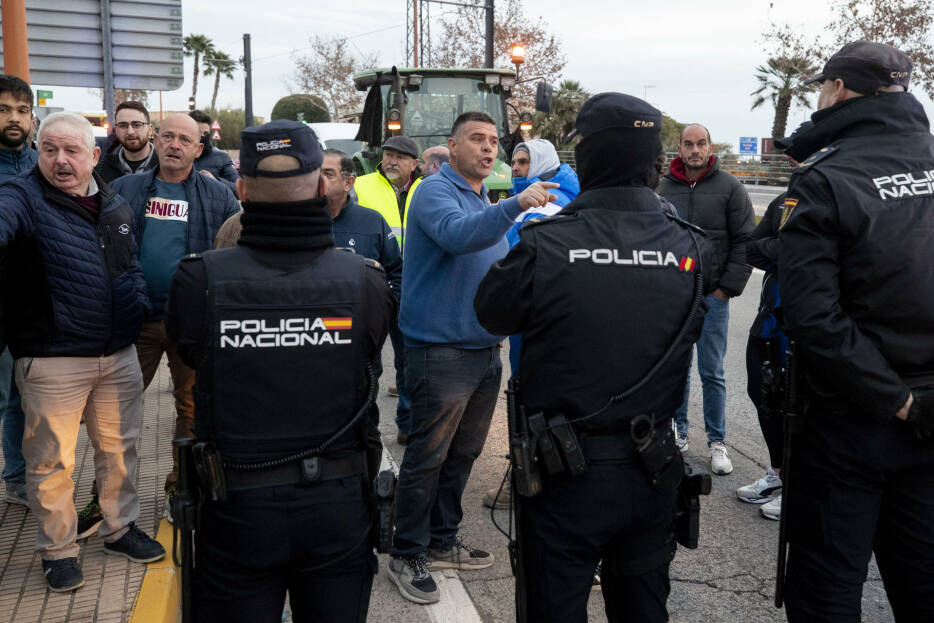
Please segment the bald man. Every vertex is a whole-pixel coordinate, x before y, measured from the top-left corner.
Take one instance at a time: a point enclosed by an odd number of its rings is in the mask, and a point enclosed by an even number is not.
[[[154,312],[144,324],[136,345],[145,387],[151,382],[164,352],[168,357],[177,415],[175,436],[190,436],[193,423],[193,398],[194,371],[186,366],[165,337],[164,320],[169,285],[182,257],[213,248],[213,240],[224,221],[241,209],[230,187],[194,170],[193,163],[203,149],[197,123],[186,114],[166,117],[154,139],[154,145],[159,161],[158,167],[144,173],[125,176],[114,181],[111,186],[128,201],[133,215],[133,232],[140,247],[140,259]],[[97,517],[96,497],[79,516],[79,535],[93,531]],[[165,483],[166,492],[174,491],[177,469],[173,468]],[[130,232],[111,232],[114,236]]]
[[[423,176],[427,177],[440,171],[442,165],[450,161],[450,151],[446,146],[442,145],[432,147],[428,148],[422,152],[421,159],[423,164],[422,169]]]

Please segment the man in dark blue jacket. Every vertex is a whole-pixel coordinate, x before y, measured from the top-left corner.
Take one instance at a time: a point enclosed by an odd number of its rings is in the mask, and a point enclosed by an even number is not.
[[[221,182],[228,187],[236,194],[235,182],[240,176],[229,155],[225,152],[215,148],[211,140],[211,125],[214,121],[207,114],[199,110],[189,112],[189,116],[197,122],[200,135],[200,140],[203,146],[202,152],[195,161],[195,170]]]
[[[104,540],[104,552],[123,556],[137,562],[149,562],[164,557],[164,549],[134,525],[140,511],[135,479],[137,464],[136,442],[142,425],[142,379],[134,344],[144,317],[150,309],[131,225],[130,207],[119,195],[92,174],[100,154],[89,122],[78,114],[62,112],[47,116],[38,133],[39,165],[28,175],[15,177],[0,188],[0,264],[7,270],[0,277],[2,300],[16,303],[3,306],[3,329],[15,362],[15,375],[27,417],[22,449],[27,463],[27,495],[38,522],[37,546],[50,590],[72,591],[85,583],[77,563],[76,524],[72,478],[78,429],[83,414],[94,450],[95,471],[98,476],[103,523],[99,531]]]
[[[0,183],[32,170],[37,162],[37,153],[28,145],[32,118],[33,91],[26,82],[14,76],[0,75]],[[25,417],[21,408],[19,395],[12,381],[13,360],[7,348],[2,348],[0,359],[0,417],[2,423],[2,448],[4,463],[2,475],[5,486],[5,500],[9,503],[28,505],[25,483],[25,463],[22,453],[22,441]]]
[[[142,175],[126,176],[114,181],[113,187],[127,199],[132,211],[134,232],[140,245],[140,259],[153,306],[153,314],[143,326],[137,345],[145,385],[150,384],[164,352],[168,355],[177,413],[176,436],[190,436],[193,419],[193,401],[191,392],[194,381],[194,371],[184,364],[166,338],[164,320],[169,285],[180,260],[187,255],[212,249],[217,231],[226,219],[239,212],[240,207],[232,191],[220,182],[198,173],[193,163],[201,150],[199,131],[196,122],[186,115],[181,114],[166,118],[153,142],[160,162],[157,168]],[[175,469],[166,480],[166,490],[172,490],[175,480]]]

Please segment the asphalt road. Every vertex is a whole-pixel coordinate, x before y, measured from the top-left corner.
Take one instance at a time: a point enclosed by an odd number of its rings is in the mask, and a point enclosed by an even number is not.
[[[777,196],[787,190],[785,186],[744,185],[749,195],[758,216],[760,216],[764,213],[769,203]]]
[[[735,472],[726,476],[715,476],[712,495],[702,498],[701,542],[698,550],[679,549],[671,569],[672,589],[668,604],[672,622],[684,623],[707,620],[748,623],[768,623],[786,621],[784,612],[772,606],[778,523],[761,518],[757,506],[742,503],[735,497],[735,489],[762,476],[766,468],[767,454],[752,405],[745,393],[746,378],[744,356],[747,331],[756,312],[762,273],[755,270],[743,295],[732,302],[728,352],[725,364],[727,384],[727,442]],[[497,560],[492,567],[479,571],[435,573],[444,594],[440,605],[420,606],[405,601],[385,576],[386,555],[380,556],[380,574],[375,578],[368,620],[374,623],[514,622],[513,582],[504,538],[492,524],[489,510],[480,505],[485,489],[499,484],[505,470],[506,439],[505,402],[501,397],[484,453],[475,465],[464,498],[465,515],[460,534],[469,545],[492,551]],[[384,440],[391,458],[400,462],[404,449],[395,443],[396,430],[393,418],[396,402],[384,392],[393,376],[391,348],[387,345],[382,356],[385,368],[379,402]],[[863,594],[863,623],[888,623],[894,620],[886,600],[878,571],[872,564]],[[700,382],[695,370],[690,415],[691,428],[689,461],[708,467],[700,402]],[[592,592],[589,607],[589,621],[605,621],[601,593]],[[508,513],[498,510],[495,515],[502,526],[508,524]]]

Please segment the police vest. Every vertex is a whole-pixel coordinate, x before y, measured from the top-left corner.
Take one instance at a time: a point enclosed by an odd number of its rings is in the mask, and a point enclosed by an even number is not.
[[[392,185],[382,173],[378,171],[357,178],[354,187],[359,205],[375,210],[381,214],[387,222],[395,235],[402,251],[404,243],[404,235],[409,207],[415,190],[424,178],[420,177],[415,180],[409,188],[405,199],[404,208],[400,210],[399,202]]]
[[[572,204],[578,208],[569,214],[528,224],[521,231],[522,240],[535,248],[534,276],[534,313],[524,331],[520,367],[520,398],[528,411],[552,410],[566,414],[568,419],[585,416],[604,406],[610,397],[624,391],[641,379],[660,359],[684,326],[694,299],[700,251],[687,225],[664,216],[653,192],[646,188],[607,188],[584,193]],[[664,417],[672,415],[681,403],[693,345],[701,331],[704,306],[690,320],[685,334],[667,360],[647,384],[629,398],[612,406],[603,414],[579,425],[580,430],[595,434],[628,433],[630,418],[641,413]]]
[[[239,247],[203,253],[208,286],[208,317],[211,343],[204,362],[199,366],[195,391],[197,437],[214,441],[225,458],[247,460],[282,455],[315,447],[332,436],[353,417],[367,397],[366,362],[361,314],[365,301],[365,258],[328,248],[309,265],[282,265],[281,254]],[[350,430],[331,446],[326,454],[362,447],[362,429]]]

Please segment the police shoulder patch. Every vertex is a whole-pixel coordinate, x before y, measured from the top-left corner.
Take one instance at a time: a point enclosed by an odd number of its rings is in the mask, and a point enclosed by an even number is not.
[[[797,198],[786,197],[783,204],[781,217],[779,227],[779,231],[783,228],[794,211],[799,202]]]
[[[383,265],[378,261],[374,259],[370,258],[364,258],[368,266],[375,269],[384,270]]]
[[[802,162],[801,162],[799,167],[793,173],[803,173],[817,163],[834,154],[839,150],[839,146],[826,146],[815,152]]]
[[[189,253],[180,260],[183,264],[184,262],[199,261],[203,259],[201,253]]]
[[[519,231],[521,232],[529,228],[536,227],[547,224],[552,224],[562,222],[569,222],[573,215],[555,214],[557,215],[536,217],[523,221],[522,226]]]

